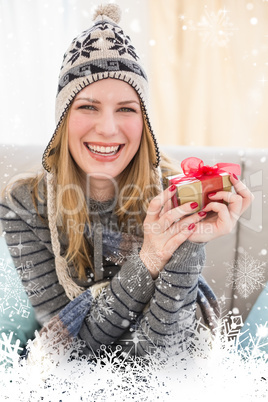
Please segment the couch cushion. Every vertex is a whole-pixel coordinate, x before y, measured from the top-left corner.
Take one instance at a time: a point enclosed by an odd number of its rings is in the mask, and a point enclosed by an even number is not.
[[[250,312],[241,331],[241,334],[239,338],[239,345],[240,349],[253,349],[256,345],[260,352],[266,352],[268,355],[268,282],[265,287],[262,291]],[[256,354],[257,350],[254,351]]]

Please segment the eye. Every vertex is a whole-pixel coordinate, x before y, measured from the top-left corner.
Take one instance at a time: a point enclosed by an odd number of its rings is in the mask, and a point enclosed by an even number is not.
[[[96,108],[92,105],[85,104],[87,105],[82,105],[78,107],[78,109],[91,110],[96,110]]]
[[[127,107],[123,107],[119,109],[119,111],[124,112],[132,112],[136,113],[136,110],[132,108]]]

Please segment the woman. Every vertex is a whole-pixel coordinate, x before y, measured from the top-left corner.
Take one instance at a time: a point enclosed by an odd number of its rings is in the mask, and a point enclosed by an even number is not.
[[[202,211],[197,213],[198,204],[193,202],[172,209],[171,199],[176,187],[162,188],[162,175],[176,173],[164,156],[161,162],[157,143],[151,128],[147,112],[147,78],[133,46],[118,24],[120,17],[118,6],[111,4],[97,9],[94,25],[75,39],[65,54],[60,74],[56,106],[56,130],[43,155],[44,172],[32,179],[25,180],[14,186],[1,205],[1,217],[8,245],[15,263],[30,260],[34,269],[30,272],[24,271],[21,279],[29,295],[42,329],[41,338],[55,337],[52,342],[65,345],[75,336],[84,341],[84,353],[95,353],[103,345],[122,345],[124,349],[142,355],[159,347],[164,348],[174,342],[182,348],[189,346],[195,325],[196,301],[201,302],[206,321],[214,328],[217,305],[212,293],[200,275],[205,258],[204,243],[230,231],[239,217],[251,202],[251,194],[235,176],[231,178],[236,194],[221,191],[210,195],[212,202]],[[19,255],[11,246],[19,237],[24,248]],[[32,284],[37,284],[41,292],[33,292]],[[229,203],[228,207],[218,202],[223,200]],[[206,216],[208,212],[215,212],[210,217]]]

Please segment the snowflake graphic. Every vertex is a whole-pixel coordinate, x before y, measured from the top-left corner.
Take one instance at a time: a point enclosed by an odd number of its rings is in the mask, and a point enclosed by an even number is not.
[[[17,269],[21,272],[21,275],[26,276],[28,276],[29,272],[33,271],[34,265],[32,261],[26,261],[25,263],[20,265]]]
[[[106,261],[110,261],[114,262],[115,265],[122,265],[123,262],[125,257],[124,257],[122,253],[115,251],[114,251],[112,256],[107,257],[106,260]]]
[[[38,374],[40,378],[45,380],[55,369],[60,364],[65,363],[74,359],[77,359],[82,356],[82,353],[85,346],[85,342],[75,337],[73,338],[68,336],[60,322],[52,321],[51,319],[51,327],[47,326],[43,327],[39,334],[36,330],[34,340],[28,340],[26,348],[27,348],[27,367],[35,371],[34,375]]]
[[[242,315],[230,315],[228,314],[222,318],[222,323],[221,321],[222,328],[222,332],[224,335],[229,341],[234,340],[238,337],[242,328],[244,324],[243,320]]]
[[[263,324],[257,325],[259,324],[256,324],[257,328],[257,332],[256,330],[257,336],[259,336],[261,338],[268,337],[268,322],[267,320],[263,326]]]
[[[130,354],[130,355],[134,352],[136,356],[137,354],[139,345],[142,345],[143,348],[145,348],[147,353],[152,353],[156,350],[157,346],[155,345],[154,341],[150,335],[150,329],[146,326],[145,328],[141,328],[137,323],[136,325],[132,326],[126,334],[126,335],[121,338],[120,341],[121,344],[124,345],[124,352]]]
[[[25,281],[28,281],[28,284],[25,290],[28,297],[30,298],[34,296],[35,295],[36,297],[40,297],[44,294],[45,290],[46,289],[42,286],[40,287],[39,283],[36,282],[32,280],[30,282],[31,274],[33,271],[34,265],[32,261],[26,261],[25,263],[20,265],[17,269],[20,273],[21,278]]]
[[[210,12],[205,8],[205,14],[201,17],[201,21],[195,25],[191,24],[190,29],[194,31],[198,31],[199,34],[207,45],[223,47],[226,47],[227,45],[237,28],[234,28],[233,23],[230,22],[230,18],[226,15],[227,11],[224,9],[217,12]]]
[[[99,38],[91,39],[91,35],[89,35],[81,42],[78,40],[76,41],[75,46],[70,52],[72,55],[70,59],[69,58],[68,63],[71,62],[72,64],[81,56],[83,56],[89,58],[92,51],[95,51],[100,49],[92,45],[99,40]]]
[[[235,343],[228,340],[220,334],[212,340],[210,336],[210,331],[201,326],[193,331],[193,347],[180,353],[169,354],[159,353],[140,357],[125,355],[120,346],[103,346],[95,353],[94,358],[83,355],[74,360],[69,361],[69,352],[61,359],[56,359],[54,365],[51,364],[51,356],[44,354],[40,355],[39,348],[35,349],[36,360],[22,360],[18,368],[10,370],[2,371],[0,376],[1,400],[14,400],[18,401],[43,400],[50,401],[55,400],[55,395],[62,395],[64,401],[82,400],[107,401],[117,401],[121,400],[144,401],[160,400],[164,402],[178,399],[178,384],[180,389],[180,400],[195,401],[200,400],[200,394],[207,395],[207,400],[212,400],[215,394],[215,390],[222,384],[233,384],[235,379],[235,387],[227,386],[222,391],[225,400],[265,400],[267,393],[267,369],[268,355],[263,353],[259,347],[259,339],[250,339],[250,344],[247,349],[239,348],[239,340]]]
[[[133,248],[132,252],[128,254],[128,258],[133,261],[135,262],[136,268],[135,273],[134,271],[129,279],[129,281],[133,281],[133,284],[138,284],[136,283],[140,281],[140,274],[144,267],[143,263],[140,258],[138,244],[133,246]],[[153,246],[147,245],[147,249],[143,249],[143,260],[146,266],[153,268],[155,268],[155,270],[158,270],[159,260],[160,257],[156,254],[155,249]]]
[[[230,297],[226,297],[225,293],[223,293],[222,296],[218,297],[218,300],[221,305],[226,305],[226,301],[228,300],[232,300],[231,299]]]
[[[42,297],[45,291],[45,289],[42,285],[42,287],[39,286],[39,284],[33,281],[28,284],[26,291],[28,297],[31,298],[34,296],[38,297]]]
[[[0,309],[0,313],[7,314],[11,317],[15,314],[17,314],[24,318],[28,318],[30,311],[30,306],[19,277],[18,277],[14,268],[9,265],[5,263],[3,259],[0,259],[0,290],[1,294]]]
[[[250,333],[250,339],[248,348],[245,350],[249,350],[251,354],[251,356],[258,358],[265,356],[268,357],[267,353],[265,353],[264,349],[267,348],[268,342],[268,323],[267,321],[264,325],[260,325],[256,324],[257,328],[256,335],[254,338]]]
[[[101,323],[105,321],[105,316],[113,314],[113,310],[111,306],[108,304],[110,304],[114,302],[114,298],[111,296],[107,296],[107,289],[103,288],[96,299],[95,300],[94,307],[92,310],[91,315],[95,321]]]
[[[2,332],[0,335],[1,335],[0,342],[0,364],[15,364],[18,362],[19,354],[23,349],[18,345],[20,345],[20,341],[18,338],[14,343],[13,336],[14,332],[10,332],[9,336],[8,337],[6,333]]]
[[[107,38],[107,40],[113,43],[113,46],[108,50],[117,50],[120,56],[126,53],[127,53],[133,57],[136,61],[139,58],[136,53],[135,49],[130,43],[130,38],[127,36],[118,35],[116,32],[114,38]]]
[[[144,269],[143,263],[142,262],[139,256],[139,254],[138,250],[133,250],[132,252],[128,254],[128,258],[130,261],[135,262],[135,268],[128,279],[129,287],[130,292],[132,292],[137,285],[138,287],[140,283],[141,285],[141,274]]]
[[[129,316],[130,320],[134,321],[136,319],[138,315],[138,314],[130,310],[129,312]]]
[[[8,247],[11,248],[16,248],[18,249],[20,258],[21,258],[21,254],[23,249],[28,247],[32,247],[31,246],[27,246],[23,244],[22,245],[21,233],[20,236],[20,240],[18,244],[13,246]]]
[[[264,285],[263,281],[265,280],[264,273],[264,269],[265,263],[261,263],[260,261],[256,260],[245,251],[239,258],[231,263],[224,263],[228,266],[227,275],[227,286],[232,286],[237,290],[241,297],[246,298],[251,294],[257,289]]]
[[[195,312],[183,309],[180,313],[178,318],[178,322],[173,325],[172,329],[168,329],[165,336],[162,338],[160,344],[154,332],[154,331],[148,323],[146,317],[143,323],[139,320],[130,327],[128,332],[120,339],[120,344],[124,346],[124,351],[128,351],[129,354],[135,353],[136,356],[140,347],[149,354],[160,353],[164,353],[167,355],[186,349],[192,342],[192,335],[196,325],[193,325],[194,322]],[[169,326],[169,321],[164,318],[160,322],[165,326]]]

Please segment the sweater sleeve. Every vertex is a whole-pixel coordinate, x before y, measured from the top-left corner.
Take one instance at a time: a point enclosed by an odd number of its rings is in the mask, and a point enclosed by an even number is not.
[[[204,244],[199,244],[186,241],[176,251],[155,282],[155,292],[151,299],[148,307],[139,318],[136,324],[128,331],[125,334],[120,341],[121,347],[128,347],[129,352],[139,355],[143,355],[153,351],[157,348],[163,348],[176,345],[176,348],[185,348],[191,340],[195,323],[196,301],[198,289],[198,281],[205,259],[205,251]]]

